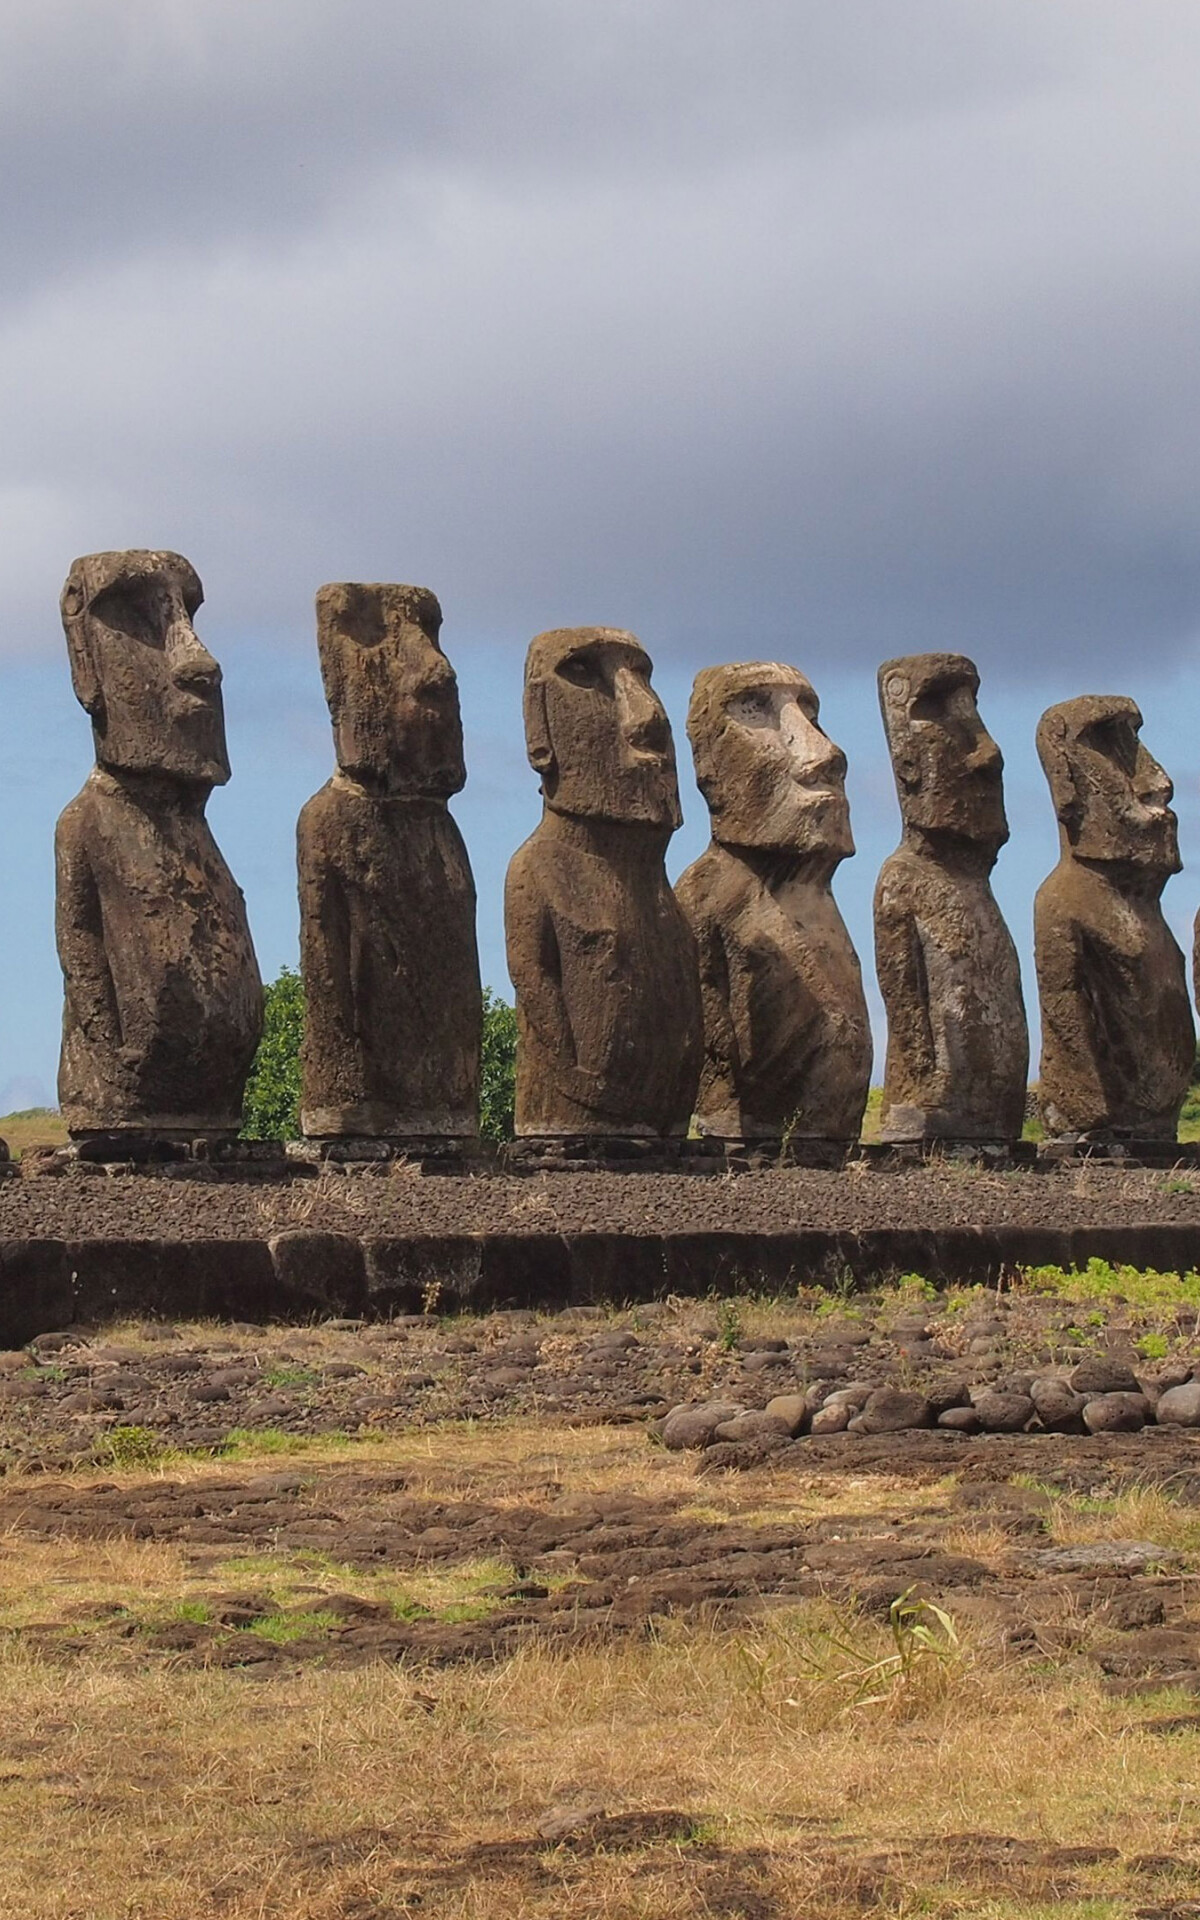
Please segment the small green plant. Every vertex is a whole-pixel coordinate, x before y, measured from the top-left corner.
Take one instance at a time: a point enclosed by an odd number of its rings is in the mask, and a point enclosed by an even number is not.
[[[922,1275],[915,1273],[908,1273],[900,1276],[897,1284],[900,1292],[904,1295],[922,1300],[931,1300],[937,1297],[937,1288]]]
[[[160,1462],[166,1450],[160,1437],[151,1430],[139,1425],[117,1425],[97,1445],[94,1451],[97,1458],[116,1468],[131,1469],[155,1465]]]
[[[1161,1333],[1149,1332],[1142,1336],[1137,1343],[1138,1351],[1143,1358],[1149,1360],[1160,1360],[1167,1356],[1170,1344],[1166,1336]]]
[[[307,1388],[319,1384],[319,1374],[312,1369],[299,1364],[280,1363],[266,1369],[262,1377],[265,1383],[273,1388],[280,1389]]]
[[[716,1312],[718,1331],[718,1342],[722,1351],[727,1353],[736,1350],[743,1334],[742,1318],[736,1300],[726,1299],[719,1302]]]

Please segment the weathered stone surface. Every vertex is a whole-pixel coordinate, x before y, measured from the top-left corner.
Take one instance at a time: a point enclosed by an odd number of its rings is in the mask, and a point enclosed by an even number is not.
[[[794,1437],[803,1431],[809,1416],[809,1411],[805,1394],[785,1394],[776,1396],[769,1400],[764,1411],[768,1414],[785,1422],[790,1434]]]
[[[881,1387],[872,1393],[859,1417],[862,1431],[875,1434],[929,1427],[934,1423],[932,1410],[927,1399],[920,1394],[895,1388]]]
[[[475,891],[465,845],[446,802],[466,781],[456,676],[439,644],[441,609],[426,589],[398,584],[336,583],[320,588],[316,601],[319,652],[326,698],[332,715],[337,770],[300,814],[297,841],[306,1022],[302,1056],[302,1127],[313,1137],[468,1138],[477,1134],[482,1007],[475,929]]]
[[[1146,1422],[1151,1410],[1148,1400],[1142,1394],[1133,1392],[1111,1392],[1090,1398],[1084,1406],[1082,1417],[1085,1426],[1090,1433],[1139,1432]]]
[[[1138,737],[1143,718],[1132,699],[1087,695],[1049,708],[1039,725],[1036,741],[1059,821],[1060,859],[1035,898],[1035,949],[1043,1035],[1040,1074],[1040,1106],[1048,1132],[1174,1138],[1194,1059],[1195,1040],[1184,958],[1162,914],[1160,899],[1166,880],[1181,869],[1172,783]]]
[[[984,1431],[1002,1433],[1021,1432],[1034,1416],[1035,1404],[1031,1398],[1023,1394],[991,1390],[986,1390],[973,1395],[973,1406]]]
[[[1131,1368],[1122,1361],[1099,1355],[1084,1358],[1073,1370],[1069,1378],[1070,1388],[1077,1394],[1088,1396],[1118,1392],[1141,1392],[1140,1383]]]
[[[1200,1381],[1194,1380],[1165,1390],[1159,1397],[1156,1409],[1156,1417],[1159,1424],[1192,1427],[1200,1427]]]
[[[62,594],[62,614],[76,695],[91,718],[97,763],[81,791],[60,816],[56,836],[56,936],[66,989],[58,1097],[72,1134],[119,1131],[187,1138],[237,1133],[245,1083],[261,1029],[262,993],[243,900],[204,818],[210,789],[229,780],[219,666],[196,635],[192,620],[204,597],[196,572],[178,553],[139,550],[90,555],[74,562]]]
[[[634,635],[609,628],[584,628],[545,633],[532,642],[526,664],[524,704],[527,752],[543,786],[544,818],[510,863],[504,897],[508,962],[517,1000],[516,1130],[519,1135],[667,1136],[687,1134],[704,1050],[695,940],[665,876],[664,851],[680,820],[674,752],[667,716],[650,684],[650,661]]]
[[[832,874],[854,848],[844,787],[846,759],[818,725],[818,698],[803,674],[775,662],[705,668],[696,678],[687,719],[697,781],[710,809],[713,842],[677,883],[676,892],[697,938],[705,1024],[705,1058],[696,1106],[700,1131],[727,1138],[856,1139],[869,1087],[872,1047],[859,963],[831,890]]]
[[[1002,758],[977,712],[977,669],[960,654],[928,654],[890,660],[879,669],[880,699],[903,821],[902,843],[880,871],[875,897],[876,965],[889,1025],[881,1136],[886,1140],[1013,1140],[1022,1131],[1028,1063],[1028,1041],[1017,954],[991,890],[989,876],[1008,834],[1002,791]]]
[[[1034,1380],[1031,1392],[1038,1419],[1045,1431],[1075,1433],[1084,1431],[1082,1416],[1088,1399],[1085,1394],[1073,1391],[1065,1381],[1053,1378]]]
[[[670,1410],[664,1418],[661,1433],[664,1446],[673,1451],[700,1449],[708,1445],[714,1437],[719,1426],[748,1411],[736,1403],[717,1400],[703,1403],[685,1403]]]

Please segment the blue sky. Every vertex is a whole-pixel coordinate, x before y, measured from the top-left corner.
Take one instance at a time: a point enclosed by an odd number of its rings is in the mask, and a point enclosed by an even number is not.
[[[1011,829],[995,884],[1027,963],[1033,890],[1055,859],[1055,831],[1032,737],[1044,706],[1080,691],[1128,691],[1143,705],[1146,741],[1176,779],[1186,871],[1166,892],[1171,923],[1189,945],[1200,848],[1200,12],[1187,0],[998,0],[840,0],[505,0],[255,0],[46,0],[7,7],[0,22],[0,167],[18,188],[0,204],[0,667],[8,720],[0,743],[7,992],[0,1007],[0,1109],[51,1097],[61,990],[53,946],[52,823],[90,764],[88,725],[71,697],[56,602],[75,554],[123,544],[177,547],[194,561],[208,596],[197,626],[223,663],[234,777],[209,814],[247,898],[264,974],[296,956],[293,819],[332,764],[313,641],[312,594],[329,578],[403,579],[435,588],[462,691],[470,782],[455,806],[476,866],[484,978],[505,988],[499,896],[507,858],[538,816],[520,732],[520,674],[527,639],[545,626],[604,622],[640,633],[677,732],[686,821],[671,850],[676,872],[706,837],[682,728],[693,671],[721,658],[790,659],[814,679],[830,732],[847,751],[857,851],[836,884],[870,981],[870,891],[898,825],[873,685],[878,660],[900,652],[953,646],[979,662],[984,714],[1006,754]]]

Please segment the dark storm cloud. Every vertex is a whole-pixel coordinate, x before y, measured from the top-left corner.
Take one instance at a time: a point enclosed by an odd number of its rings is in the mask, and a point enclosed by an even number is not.
[[[993,8],[946,4],[549,0],[482,4],[80,0],[0,26],[0,167],[22,190],[6,197],[0,236],[0,640],[9,647],[52,639],[56,583],[75,549],[154,540],[195,554],[215,615],[308,633],[313,585],[357,574],[431,581],[457,629],[512,646],[539,625],[596,618],[642,627],[656,651],[691,660],[759,649],[864,665],[914,646],[966,645],[993,673],[1161,657],[1192,647],[1200,620],[1198,129],[1200,18],[1191,4],[1013,0]]]

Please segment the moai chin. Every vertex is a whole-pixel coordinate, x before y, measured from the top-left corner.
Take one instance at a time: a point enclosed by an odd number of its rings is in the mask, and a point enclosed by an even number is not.
[[[819,726],[819,701],[809,681],[794,668],[776,663],[749,663],[706,668],[696,677],[687,722],[698,784],[711,812],[712,842],[675,888],[697,938],[705,1024],[705,1057],[696,1109],[700,1131],[729,1139],[778,1138],[848,1142],[858,1137],[869,1087],[872,1047],[860,965],[830,888],[833,872],[854,850],[845,790],[846,758]]]
[[[171,1139],[232,1137],[240,1128],[243,1092],[261,1030],[262,991],[243,900],[204,818],[209,792],[229,779],[219,667],[197,636],[192,622],[204,595],[188,560],[170,552],[136,550],[90,555],[73,563],[60,601],[75,693],[92,720],[96,763],[83,788],[59,818],[56,837],[56,931],[66,993],[58,1097],[72,1136],[114,1133]]]
[[[521,1136],[681,1136],[688,1131],[703,1053],[703,1026],[695,942],[665,874],[664,851],[681,818],[671,731],[665,712],[650,684],[651,662],[636,637],[625,631],[594,627],[543,633],[530,645],[525,672],[524,713],[528,756],[542,783],[543,819],[509,864],[505,897],[508,965],[516,991],[518,1024],[516,1130]]]
[[[400,1141],[471,1139],[477,1134],[482,1010],[475,924],[475,890],[465,845],[446,802],[466,784],[457,680],[439,642],[442,609],[431,591],[401,584],[336,583],[322,587],[316,597],[319,656],[334,736],[336,771],[301,812],[297,834],[303,976],[306,1008],[302,1061],[301,1121],[304,1134],[318,1139],[373,1138]]]
[[[1038,724],[1037,745],[1059,822],[1060,860],[1035,897],[1035,946],[1042,1024],[1040,1106],[1050,1133],[1174,1139],[1194,1060],[1195,1040],[1184,957],[1162,914],[1160,898],[1167,879],[1181,868],[1172,783],[1138,737],[1143,717],[1131,698],[1088,695],[1050,707]]]
[[[889,660],[879,670],[880,700],[902,817],[902,843],[883,865],[877,883],[874,909],[877,974],[887,1013],[888,1039],[881,1134],[886,1142],[1012,1142],[1023,1130],[1028,1064],[1028,1038],[1017,953],[992,893],[989,876],[1009,832],[1003,803],[1001,754],[978,715],[978,670],[964,655],[938,653]]]

